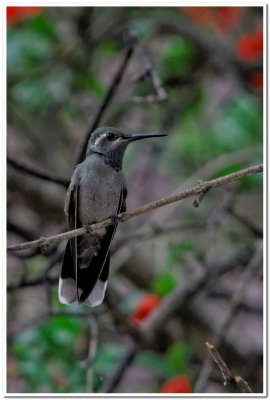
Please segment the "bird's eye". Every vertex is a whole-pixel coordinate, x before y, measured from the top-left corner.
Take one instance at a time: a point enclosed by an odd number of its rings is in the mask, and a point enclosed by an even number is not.
[[[110,132],[106,134],[107,139],[112,140],[116,137],[115,136],[113,133]]]

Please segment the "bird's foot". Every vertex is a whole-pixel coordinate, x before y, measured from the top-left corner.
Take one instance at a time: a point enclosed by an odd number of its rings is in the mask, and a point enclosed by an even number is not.
[[[87,233],[90,234],[92,233],[91,223],[87,223],[89,224],[85,224],[84,227],[85,228]]]
[[[117,214],[115,215],[111,215],[110,218],[112,221],[113,225],[117,225],[120,221],[121,223],[121,216],[120,218]]]

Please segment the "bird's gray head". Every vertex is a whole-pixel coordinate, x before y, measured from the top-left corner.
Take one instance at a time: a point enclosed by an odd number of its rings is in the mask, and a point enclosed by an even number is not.
[[[86,155],[88,155],[91,151],[100,153],[105,155],[110,152],[117,151],[124,147],[124,151],[129,141],[125,140],[126,135],[115,128],[111,127],[100,127],[95,130],[91,135],[88,144]]]
[[[92,133],[87,146],[86,157],[94,152],[104,155],[108,162],[112,163],[121,167],[123,157],[125,150],[129,143],[137,140],[154,137],[167,136],[162,134],[127,134],[122,132],[115,128],[111,127],[99,127]]]

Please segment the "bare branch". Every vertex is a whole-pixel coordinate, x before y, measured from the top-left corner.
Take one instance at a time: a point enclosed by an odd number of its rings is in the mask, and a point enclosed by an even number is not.
[[[245,216],[241,214],[236,210],[234,209],[232,205],[228,207],[227,211],[236,219],[243,225],[247,228],[253,232],[253,234],[261,238],[263,237],[263,231],[261,227],[253,222],[253,221],[249,219]]]
[[[198,194],[197,198],[194,200],[193,205],[196,208],[198,208],[200,204],[209,190],[210,190],[210,186],[209,188],[205,188],[204,186],[204,182],[200,180],[197,184],[202,186],[202,190],[199,191]]]
[[[234,254],[210,265],[208,270],[204,270],[200,273],[193,274],[184,285],[181,285],[163,299],[159,307],[152,313],[146,319],[140,327],[132,327],[129,322],[129,318],[118,309],[116,304],[110,304],[109,308],[114,321],[125,324],[126,331],[133,340],[129,349],[112,374],[105,382],[100,392],[108,392],[116,387],[122,378],[126,369],[131,363],[136,352],[141,348],[146,346],[151,348],[156,341],[159,334],[167,324],[169,318],[171,317],[189,302],[199,291],[207,286],[208,282],[208,277],[212,274],[214,269],[216,272],[216,280],[220,276],[236,266],[245,265],[249,260],[254,249],[249,246]],[[117,297],[113,292],[111,298]],[[135,343],[138,347],[136,350]],[[112,286],[108,289],[113,289]],[[105,303],[108,305],[108,301]]]
[[[88,141],[93,130],[97,128],[103,115],[114,95],[118,87],[122,80],[125,71],[128,65],[129,60],[134,52],[136,45],[136,39],[134,36],[130,38],[130,42],[123,59],[116,74],[109,87],[98,110],[93,122],[81,144],[79,146],[76,159],[76,164],[82,162],[85,156]],[[36,168],[30,167],[22,163],[15,160],[8,156],[7,159],[8,164],[20,172],[24,173],[37,178],[58,184],[65,187],[68,187],[69,183],[68,179],[57,177],[49,173]]]
[[[219,263],[215,262],[209,264],[207,269],[201,270],[192,274],[185,284],[182,284],[171,293],[164,298],[158,308],[152,312],[139,329],[144,340],[150,342],[155,340],[155,336],[167,323],[170,317],[176,313],[195,295],[209,284],[210,276],[214,281],[221,275],[222,275],[233,268],[238,265],[245,265],[249,260],[254,251],[254,246],[248,246],[237,253],[223,259],[219,260]]]
[[[117,72],[108,89],[98,110],[93,122],[90,127],[82,142],[80,143],[76,159],[76,164],[82,162],[85,156],[88,141],[90,137],[92,132],[98,127],[102,117],[109,104],[116,92],[122,80],[124,73],[133,54],[135,50],[136,46],[137,39],[133,36],[134,37],[130,37],[130,42],[122,61]]]
[[[213,359],[218,366],[223,376],[224,382],[224,386],[230,385],[236,388],[237,387],[244,393],[251,393],[253,392],[247,382],[240,376],[233,376],[229,369],[227,365],[219,353],[213,345],[207,342],[206,341],[206,345]]]
[[[249,262],[247,266],[245,267],[233,294],[228,310],[218,330],[214,336],[212,340],[216,347],[219,347],[223,340],[226,339],[226,334],[229,330],[232,324],[237,313],[241,306],[243,297],[245,293],[245,290],[249,281],[251,281],[253,276],[256,272],[259,266],[261,266],[263,254],[263,248],[261,240],[254,249],[254,253]],[[210,358],[210,353],[205,361],[193,390],[197,393],[203,393],[210,374],[211,373],[213,358]]]
[[[24,164],[13,159],[12,157],[8,156],[7,159],[7,163],[19,172],[30,175],[30,176],[54,183],[58,184],[67,188],[69,184],[69,180],[59,177],[53,175],[40,169],[35,167],[31,167]]]
[[[124,373],[128,367],[133,361],[138,351],[138,348],[134,341],[131,341],[127,347],[126,352],[125,354],[116,367],[112,372],[112,373],[107,379],[99,392],[102,393],[112,393],[120,381]]]
[[[147,204],[133,210],[126,212],[120,213],[117,217],[120,222],[126,221],[134,217],[165,205],[173,203],[198,194],[203,191],[204,192],[209,189],[224,185],[244,177],[253,175],[263,171],[263,165],[261,164],[244,169],[227,175],[222,177],[201,183],[186,190]],[[86,227],[82,227],[75,230],[69,231],[49,237],[44,237],[31,242],[28,242],[16,245],[10,246],[6,249],[11,252],[37,247],[46,247],[53,243],[55,243],[85,234],[87,231]],[[112,217],[103,221],[90,225],[92,231],[100,229],[113,224],[115,221]]]
[[[147,52],[141,49],[142,57],[145,64],[143,73],[136,77],[136,79],[133,79],[133,82],[141,80],[141,81],[149,78],[152,84],[153,88],[153,93],[149,94],[146,96],[134,96],[133,99],[136,103],[148,103],[148,104],[156,102],[161,102],[167,99],[167,95],[166,91],[158,74]]]
[[[170,13],[166,13],[164,12],[162,16],[158,21],[156,31],[161,31],[164,35],[164,32],[177,34],[180,36],[188,39],[195,43],[203,58],[216,68],[223,71],[225,70],[237,75],[240,79],[243,84],[247,74],[255,70],[262,69],[262,60],[257,61],[248,65],[242,61],[238,59],[232,50],[224,41],[220,40],[217,35],[212,35],[201,30],[191,19],[179,14],[177,15]]]

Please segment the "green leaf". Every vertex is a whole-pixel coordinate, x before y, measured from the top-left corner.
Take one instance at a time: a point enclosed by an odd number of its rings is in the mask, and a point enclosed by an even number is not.
[[[173,290],[177,285],[177,281],[175,277],[171,272],[167,270],[168,271],[164,271],[157,276],[152,283],[152,291],[156,294],[161,297],[165,296]]]
[[[169,364],[173,370],[174,372],[179,373],[185,372],[188,366],[188,364],[191,354],[191,348],[188,346],[184,344],[181,345],[175,344],[171,346],[170,346],[167,351],[167,357]]]

